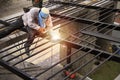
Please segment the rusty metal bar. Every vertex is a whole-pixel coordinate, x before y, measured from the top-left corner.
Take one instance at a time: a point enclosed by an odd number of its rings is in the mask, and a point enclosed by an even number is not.
[[[12,72],[14,73],[25,80],[36,80],[36,79],[32,77],[24,72],[23,72],[15,67],[11,66],[6,62],[0,59],[0,65]]]

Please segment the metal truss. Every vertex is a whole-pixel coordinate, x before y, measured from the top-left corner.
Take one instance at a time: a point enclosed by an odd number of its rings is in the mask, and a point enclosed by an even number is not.
[[[89,64],[98,57],[104,57],[105,59],[97,67],[92,70],[91,70],[80,79],[78,80],[83,80],[98,68],[102,65],[109,60],[111,60],[120,63],[120,56],[115,54],[119,52],[119,50],[117,50],[111,53],[107,51],[103,50],[99,47],[99,45],[93,43],[97,40],[94,40],[88,41],[91,37],[100,38],[107,41],[115,42],[119,44],[120,43],[120,39],[113,37],[107,34],[108,33],[111,31],[115,30],[119,30],[120,32],[120,26],[115,25],[111,23],[106,23],[102,21],[104,20],[111,16],[109,13],[120,12],[120,10],[118,9],[109,8],[109,7],[114,5],[108,4],[110,6],[105,7],[94,6],[88,5],[84,5],[75,3],[65,2],[53,1],[54,3],[68,5],[67,8],[73,8],[73,6],[77,6],[78,7],[74,7],[77,12],[78,10],[78,12],[83,10],[83,8],[86,9],[94,9],[94,11],[90,12],[93,14],[89,15],[89,18],[84,18],[89,14],[85,14],[79,17],[68,15],[66,16],[67,11],[69,14],[72,9],[64,12],[62,13],[54,13],[54,9],[52,13],[50,14],[54,17],[53,22],[56,23],[55,26],[58,24],[62,24],[61,25],[60,27],[54,27],[54,30],[60,29],[60,28],[64,27],[70,23],[73,22],[83,23],[88,25],[81,29],[80,31],[71,33],[67,33],[63,31],[60,32],[70,35],[66,38],[54,43],[50,44],[49,45],[50,41],[48,40],[42,43],[41,42],[45,39],[40,39],[34,42],[33,45],[34,45],[39,42],[41,43],[30,49],[32,50],[29,51],[32,51],[36,49],[37,48],[42,49],[34,53],[19,60],[15,60],[22,56],[26,53],[21,51],[22,49],[23,51],[24,47],[20,47],[15,50],[8,53],[6,52],[16,47],[17,46],[23,45],[26,41],[26,40],[14,45],[10,46],[11,44],[8,45],[11,47],[3,47],[4,49],[0,51],[0,54],[4,54],[0,57],[0,65],[17,75],[25,80],[39,80],[38,78],[40,77],[55,67],[62,62],[67,60],[67,65],[53,74],[46,78],[46,80],[50,80],[52,79],[63,71],[67,68],[70,67],[78,61],[82,59],[86,56],[90,54],[92,54],[95,56],[90,59],[90,60],[79,66],[68,75],[69,76],[64,77],[64,79],[62,80],[67,80],[71,74],[72,74],[83,68]],[[43,55],[42,56],[46,55],[47,53],[50,52],[48,49],[58,44],[63,44],[67,46],[68,47],[67,52],[67,56],[46,69],[38,72],[36,75],[31,75],[24,71],[16,65],[19,65],[29,59],[43,52],[43,51],[47,50],[49,51],[48,52]],[[102,11],[100,12],[108,11],[105,13],[100,15],[99,17],[101,17],[101,16],[103,17],[98,20],[94,19],[96,20],[88,19],[92,17],[96,14],[96,11]],[[71,57],[80,51],[82,51],[86,52],[86,53],[79,56],[74,60],[72,62]],[[17,17],[7,20],[6,21],[10,23],[16,20],[18,18]],[[66,6],[62,6],[61,8],[57,10],[59,12],[67,9],[63,8]],[[1,24],[5,24],[5,26],[8,26],[10,24],[7,24],[2,21],[0,21]],[[15,55],[12,57],[8,57],[16,53],[18,53],[20,50],[20,54]],[[100,32],[106,29],[108,29],[106,32],[102,33]],[[71,52],[71,48],[77,49],[73,52]],[[101,28],[96,31],[93,31],[97,28]],[[94,28],[87,30],[87,28],[89,28],[92,27]],[[41,47],[45,45],[48,45],[44,48]],[[82,37],[87,35],[87,37],[83,38]],[[86,43],[85,45],[81,44],[85,42]],[[88,46],[91,45],[95,47]],[[41,56],[37,56],[40,57],[42,57]],[[75,41],[77,40],[78,42]],[[7,53],[5,54],[3,53]],[[73,13],[74,15],[74,12]],[[106,15],[108,16],[105,16]]]

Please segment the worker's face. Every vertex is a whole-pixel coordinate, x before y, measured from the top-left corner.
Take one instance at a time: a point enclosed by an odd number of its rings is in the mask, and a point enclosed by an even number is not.
[[[43,19],[47,19],[49,15],[50,14],[46,14],[42,12],[40,12],[40,14],[42,18]]]

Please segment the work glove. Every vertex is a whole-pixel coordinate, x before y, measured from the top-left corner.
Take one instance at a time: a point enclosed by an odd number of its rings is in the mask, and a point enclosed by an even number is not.
[[[41,28],[39,29],[38,30],[38,35],[36,35],[43,38],[46,37],[46,32],[45,34],[46,29],[45,28]]]
[[[44,34],[46,30],[44,29],[46,28],[40,28],[38,31],[43,34]]]

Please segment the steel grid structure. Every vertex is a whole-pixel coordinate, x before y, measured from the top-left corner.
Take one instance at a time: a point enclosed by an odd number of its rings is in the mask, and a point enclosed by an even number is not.
[[[104,15],[111,13],[118,12],[120,11],[119,9],[110,8],[108,7],[114,5],[108,4],[106,5],[110,5],[107,7],[102,7],[87,5],[81,5],[76,3],[60,2],[55,2],[54,0],[54,3],[63,4],[65,5],[68,4],[70,5],[66,7],[69,8],[75,7],[74,8],[77,10],[81,11],[84,9],[93,9],[95,10],[90,13],[94,13],[88,16],[89,18],[82,18],[88,14],[86,14],[84,15],[79,17],[71,16],[68,14],[66,17],[66,13],[70,11],[68,10],[67,12],[59,13],[58,14],[53,12],[51,12],[51,15],[56,18],[53,19],[54,23],[58,22],[57,23],[55,26],[58,24],[62,24],[61,25],[60,27],[54,27],[54,30],[61,29],[59,28],[64,27],[70,23],[74,21],[75,22],[81,23],[88,24],[88,26],[86,26],[79,31],[78,32],[70,33],[66,33],[66,32],[61,30],[62,33],[65,33],[69,35],[69,37],[62,39],[59,41],[46,46],[46,47],[31,55],[17,61],[13,61],[16,59],[25,54],[25,52],[20,52],[20,54],[16,55],[12,56],[14,57],[8,57],[11,55],[25,48],[23,47],[19,47],[19,49],[12,51],[7,54],[1,56],[0,59],[0,65],[17,75],[24,79],[25,80],[37,80],[38,78],[39,77],[44,74],[48,71],[55,67],[62,62],[66,60],[68,61],[68,64],[60,70],[59,70],[53,74],[46,78],[46,80],[52,80],[55,76],[59,74],[67,68],[72,65],[78,61],[82,59],[89,54],[91,54],[95,55],[94,57],[89,60],[89,61],[84,63],[84,64],[79,66],[68,75],[69,76],[64,77],[64,79],[62,80],[67,80],[71,74],[76,72],[86,66],[98,57],[104,57],[105,59],[97,67],[90,71],[86,74],[80,79],[78,80],[83,80],[89,75],[93,72],[99,67],[107,61],[110,60],[116,61],[116,62],[120,63],[120,56],[115,54],[120,51],[118,50],[117,50],[111,53],[107,51],[102,50],[99,45],[94,44],[94,43],[96,40],[87,41],[89,38],[94,37],[104,39],[104,40],[113,42],[120,43],[120,40],[117,38],[113,37],[110,35],[108,35],[109,32],[113,30],[120,30],[119,26],[112,24],[103,22],[101,22],[112,15],[109,15],[105,16]],[[30,75],[22,70],[22,69],[17,66],[18,65],[23,62],[24,62],[29,59],[52,47],[53,46],[54,46],[60,43],[61,44],[67,45],[68,49],[68,54],[67,56],[51,66],[44,70],[39,72],[35,75]],[[88,19],[94,16],[96,13],[96,11],[106,11],[106,10],[108,11],[98,17],[103,16],[105,17],[102,18],[97,21],[96,19],[94,20],[92,20]],[[25,41],[23,41],[15,45],[13,45],[0,51],[1,54],[5,53],[11,49],[12,49],[15,47],[25,43]],[[71,57],[80,51],[83,51],[87,53],[80,55],[82,56],[78,56],[75,60],[71,61]],[[31,49],[31,51],[37,48],[40,48],[45,45],[51,42],[48,40],[38,45]],[[16,16],[15,18],[7,20],[9,22],[11,22],[18,18]],[[41,42],[45,39],[39,39],[39,40],[33,43],[33,45],[38,42]],[[107,32],[103,33],[100,32],[106,29],[108,29]],[[73,52],[71,52],[71,48],[74,48],[77,49]],[[82,38],[83,36],[87,35],[89,36],[83,39]],[[91,26],[96,26],[91,29],[88,30],[87,28],[93,27]],[[99,30],[95,31],[93,31],[97,28],[101,28]],[[61,11],[64,10],[64,6],[62,6]],[[88,44],[84,45],[81,43],[84,42]],[[77,39],[80,42],[76,42]],[[91,45],[95,47],[88,46]],[[76,34],[79,34],[77,37]],[[115,1],[111,1],[111,3],[113,2]],[[76,7],[73,6],[78,6]],[[60,11],[59,9],[58,12]],[[63,21],[66,20],[68,21]],[[71,38],[73,39],[68,39]],[[4,24],[3,22],[2,24]],[[46,52],[45,54],[47,54]]]

